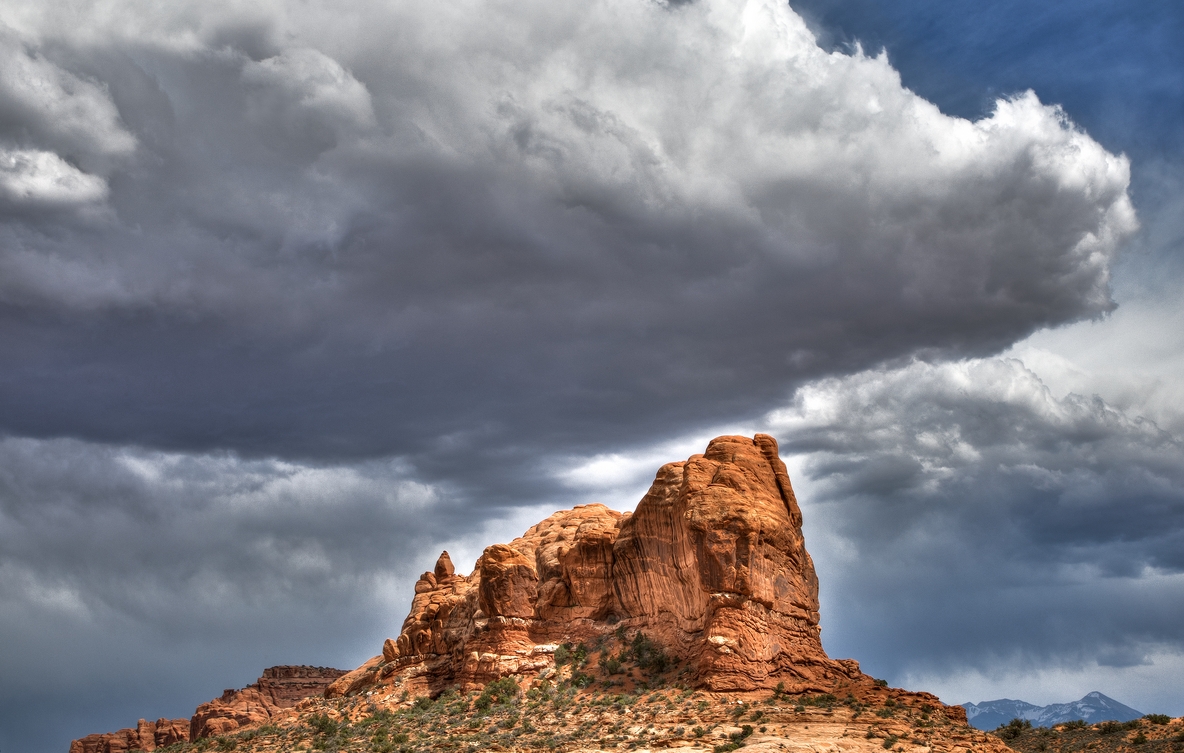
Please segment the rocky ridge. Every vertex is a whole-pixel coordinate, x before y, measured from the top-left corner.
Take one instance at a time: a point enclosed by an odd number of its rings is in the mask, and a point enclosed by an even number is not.
[[[130,751],[152,751],[182,742],[226,734],[240,729],[269,722],[279,711],[292,708],[300,701],[311,696],[321,696],[332,682],[345,674],[344,670],[323,667],[301,666],[277,666],[267,668],[256,682],[242,689],[228,689],[218,698],[200,705],[190,719],[159,719],[154,722],[141,719],[135,728],[127,728],[109,733],[94,734],[72,741],[69,753],[124,753]]]
[[[171,743],[167,753],[203,753],[212,749],[250,753],[325,750],[400,753],[431,751],[591,751],[683,748],[687,753],[736,750],[826,753],[1008,753],[1001,739],[969,728],[963,708],[944,705],[930,694],[893,689],[861,672],[856,661],[829,659],[820,641],[817,578],[802,536],[800,509],[773,437],[718,437],[699,455],[662,467],[635,512],[622,514],[596,504],[557,512],[511,542],[487,547],[469,575],[458,574],[447,552],[417,581],[411,610],[398,635],[385,641],[381,654],[328,683],[324,693],[281,708],[264,681],[204,705],[191,721],[192,740]]]

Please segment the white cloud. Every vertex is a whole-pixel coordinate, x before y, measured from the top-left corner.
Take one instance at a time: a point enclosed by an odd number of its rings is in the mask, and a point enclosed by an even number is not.
[[[867,658],[865,668],[908,686],[935,690],[948,702],[979,701],[1005,695],[1035,702],[1072,700],[1095,688],[1150,710],[1184,711],[1170,689],[1184,644],[1178,628],[1184,596],[1184,454],[1180,440],[1148,420],[1129,415],[1095,396],[1054,393],[1035,372],[1013,357],[934,364],[920,362],[819,381],[799,389],[792,404],[769,415],[768,422],[795,470],[794,484],[803,503],[808,541],[822,582],[823,636],[830,652]]]
[[[1030,93],[999,101],[995,114],[977,123],[950,117],[905,88],[885,57],[824,52],[790,6],[773,0],[717,0],[667,8],[655,3],[609,0],[558,9],[544,3],[489,0],[458,8],[418,3],[336,3],[330,8],[227,3],[209,7],[123,3],[92,8],[68,24],[53,10],[9,10],[30,37],[87,50],[107,44],[144,50],[141,61],[181,112],[227,134],[224,140],[174,143],[197,166],[176,186],[161,182],[162,198],[185,190],[185,214],[233,223],[244,238],[271,237],[310,209],[325,222],[347,226],[360,211],[380,218],[399,241],[379,257],[341,252],[348,280],[381,278],[387,253],[468,257],[470,250],[502,242],[506,226],[519,228],[564,265],[551,274],[558,284],[573,260],[631,269],[646,264],[647,246],[674,246],[669,264],[737,271],[766,265],[790,298],[807,297],[802,280],[823,276],[838,306],[852,311],[871,294],[895,320],[919,311],[938,317],[956,304],[1009,331],[1108,309],[1108,260],[1137,225],[1125,191],[1129,178],[1126,158],[1110,154]],[[53,94],[68,122],[85,120],[109,151],[129,150],[132,142],[100,84],[72,77],[73,95]],[[420,188],[425,170],[436,177],[486,187],[460,206],[443,206]],[[138,276],[140,264],[114,255],[106,275]],[[268,252],[258,257],[259,288],[277,283]],[[392,206],[374,189],[359,203],[359,181],[395,188]],[[703,221],[723,228],[733,247],[696,234]],[[300,241],[341,243],[349,227],[300,237]],[[20,49],[14,55],[59,77],[71,75]],[[226,67],[241,66],[241,90],[219,78]],[[156,301],[172,289],[128,285]],[[148,155],[136,180],[154,181],[152,162]],[[193,41],[182,50],[161,41],[180,34]],[[294,173],[257,154],[270,149]],[[873,322],[842,322],[841,326],[875,329]],[[420,248],[422,233],[443,234]],[[216,86],[187,86],[206,77]]]
[[[71,165],[54,153],[34,150],[9,150],[0,148],[0,197],[19,205],[38,205],[61,206],[82,205],[103,201],[108,196],[108,185],[102,177],[88,174]]]
[[[136,147],[136,138],[124,127],[119,113],[104,84],[68,72],[45,57],[32,41],[22,38],[0,22],[0,111],[7,122],[6,127],[35,142],[23,146],[44,147],[72,154],[75,158],[101,165],[129,156]]]

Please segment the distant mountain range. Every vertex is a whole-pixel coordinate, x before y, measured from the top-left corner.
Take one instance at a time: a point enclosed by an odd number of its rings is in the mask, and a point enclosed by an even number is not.
[[[1094,691],[1075,702],[1037,706],[1023,701],[1007,699],[962,704],[971,725],[982,730],[992,730],[1017,718],[1030,721],[1033,727],[1050,727],[1056,724],[1077,720],[1093,723],[1107,720],[1128,721],[1142,717],[1143,713],[1114,700],[1099,692]]]

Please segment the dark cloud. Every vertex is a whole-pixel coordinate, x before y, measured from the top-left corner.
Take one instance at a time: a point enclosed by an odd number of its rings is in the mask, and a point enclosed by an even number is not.
[[[32,14],[4,42],[50,81],[83,81],[81,103],[55,92],[50,107],[90,112],[107,134],[98,146],[78,142],[80,171],[107,191],[88,197],[108,213],[91,221],[18,213],[5,225],[3,345],[17,354],[0,391],[0,425],[14,433],[318,458],[434,453],[444,438],[545,446],[647,440],[733,415],[760,412],[802,380],[916,353],[977,353],[998,349],[1040,326],[1108,310],[1107,260],[1133,227],[1125,161],[1106,152],[1029,95],[1000,103],[994,117],[975,123],[948,118],[903,88],[884,60],[824,53],[792,11],[774,4],[760,11],[772,26],[726,8],[593,5],[568,14],[493,4],[474,17],[448,18],[449,36],[430,34],[441,10],[357,6],[374,27],[345,44],[335,31],[276,12],[198,19],[149,8],[132,33],[60,27],[51,12]],[[9,131],[14,148],[53,151],[57,138],[29,126]],[[91,168],[86,155],[106,149],[121,157]],[[376,32],[399,29],[398,45]]]
[[[6,644],[0,745],[59,750],[70,736],[188,710],[272,662],[357,663],[398,628],[412,576],[445,544],[472,554],[545,506],[562,507],[601,488],[631,489],[640,457],[656,464],[689,454],[674,438],[761,416],[802,385],[891,363],[992,354],[1037,329],[1110,311],[1110,264],[1135,227],[1125,158],[1110,153],[1032,93],[1001,99],[976,122],[949,117],[904,87],[886,58],[823,52],[799,17],[781,3],[487,2],[470,8],[397,2],[162,4],[127,1],[97,12],[18,2],[0,10],[0,436],[0,639]],[[955,558],[954,532],[994,531],[993,582],[1021,583],[1024,563],[1062,573],[1093,566],[1105,583],[1128,583],[1147,567],[1176,573],[1173,441],[1105,407],[1065,402],[1075,428],[1047,427],[999,395],[917,414],[917,422],[966,430],[968,446],[1008,473],[949,459],[949,476],[934,476],[930,448],[884,443],[812,415],[789,436],[796,450],[810,453],[825,512],[847,497],[868,502],[834,531],[854,542],[879,529],[887,538],[860,556],[896,555],[904,564]],[[1135,666],[1161,633],[1152,617],[1126,642],[1083,629],[1066,644],[1043,638],[1031,650],[1049,656],[1101,647],[1098,661]],[[1078,450],[1125,438],[1129,468],[1092,466]],[[990,489],[1020,504],[947,511],[939,500]],[[1031,426],[1040,474],[1007,453],[1018,426]],[[918,622],[950,582],[935,576],[907,598]],[[879,568],[863,585],[836,575],[855,594],[916,569]],[[1123,519],[1107,494],[1147,512],[1147,519]],[[867,614],[835,607],[849,621],[842,646]],[[847,642],[862,651],[898,648],[888,631],[880,644]],[[849,390],[856,382],[822,382],[815,389]],[[954,662],[950,642],[931,661]]]
[[[1150,422],[1128,416],[1095,397],[1055,397],[1036,375],[1014,359],[988,359],[941,365],[923,363],[821,381],[799,392],[793,407],[772,415],[785,452],[801,454],[799,487],[805,487],[811,529],[822,533],[811,549],[821,549],[828,646],[839,653],[875,657],[872,669],[898,678],[999,671],[1020,665],[1030,674],[1051,669],[1144,666],[1148,653],[1184,654],[1184,637],[1179,630],[1184,610],[1184,450],[1179,440]],[[1145,691],[1160,703],[1172,703],[1167,687]]]
[[[8,439],[0,442],[0,631],[8,648],[0,659],[0,675],[15,679],[2,686],[6,743],[65,748],[70,738],[110,727],[117,708],[125,715],[184,715],[228,685],[249,683],[268,663],[318,663],[352,667],[371,655],[378,635],[398,631],[416,575],[431,564],[443,541],[471,557],[463,538],[481,526],[444,491],[416,482],[399,463],[380,461],[344,466],[307,466],[272,460],[245,461],[229,454],[173,454],[60,440]]]

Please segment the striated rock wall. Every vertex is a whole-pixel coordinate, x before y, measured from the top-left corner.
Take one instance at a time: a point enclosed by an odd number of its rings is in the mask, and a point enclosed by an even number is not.
[[[190,719],[160,719],[155,722],[140,720],[136,728],[123,729],[110,733],[94,734],[72,741],[69,753],[124,753],[137,750],[150,751],[175,743],[228,733],[243,727],[266,723],[280,710],[293,707],[300,701],[311,696],[322,696],[331,683],[347,672],[338,669],[306,666],[278,666],[265,669],[262,676],[254,683],[241,690],[227,689],[220,698],[200,705]]]
[[[688,668],[691,683],[710,690],[752,690],[781,684],[796,691],[825,690],[841,680],[862,677],[855,662],[829,660],[820,641],[817,578],[802,535],[800,510],[774,438],[759,434],[755,437],[725,436],[713,440],[702,455],[663,466],[634,514],[622,514],[596,504],[555,513],[510,543],[487,547],[470,576],[457,575],[447,553],[416,583],[413,605],[398,637],[385,641],[382,654],[330,685],[328,697],[350,694],[377,686],[398,685],[415,692],[434,693],[454,684],[469,688],[505,675],[537,671],[552,666],[557,643],[591,641],[622,628],[642,631]]]
[[[189,739],[194,740],[228,733],[243,727],[266,723],[280,710],[290,708],[305,698],[323,695],[330,684],[347,673],[340,669],[306,666],[279,666],[265,669],[263,675],[254,683],[240,690],[226,689],[221,697],[202,704],[198,707],[190,721]]]
[[[151,752],[158,748],[189,740],[189,720],[184,718],[171,720],[162,718],[154,722],[141,719],[135,728],[126,728],[110,733],[94,734],[72,741],[69,753],[126,753],[130,751],[140,751]]]

